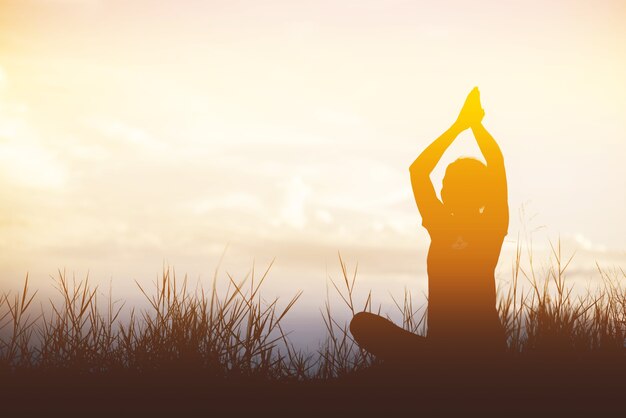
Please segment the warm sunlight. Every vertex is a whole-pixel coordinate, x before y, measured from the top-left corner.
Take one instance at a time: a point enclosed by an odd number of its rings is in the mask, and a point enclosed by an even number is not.
[[[419,0],[0,0],[0,403],[4,416],[163,416],[492,416],[625,416],[626,363],[626,2],[622,0],[431,1]]]
[[[586,280],[594,268],[592,261],[622,264],[626,258],[625,194],[626,92],[625,12],[623,2],[525,2],[515,6],[500,2],[312,2],[211,2],[180,5],[133,1],[3,1],[0,7],[0,181],[3,204],[0,208],[0,279],[3,286],[19,283],[28,271],[34,283],[49,283],[48,275],[63,267],[83,277],[89,270],[94,281],[113,282],[134,293],[134,280],[151,280],[166,262],[194,277],[209,280],[223,250],[228,246],[222,267],[236,275],[244,275],[254,260],[264,266],[277,256],[269,287],[286,296],[303,289],[308,298],[298,307],[305,312],[323,300],[327,272],[337,274],[337,251],[359,266],[363,287],[395,292],[407,286],[419,293],[426,287],[424,257],[428,242],[411,195],[408,167],[416,154],[452,122],[469,88],[481,86],[486,124],[502,146],[508,169],[511,222],[499,270],[508,271],[518,234],[544,226],[534,237],[537,249],[559,236],[568,248],[579,250],[577,275]],[[433,176],[439,183],[445,166],[460,154],[480,155],[469,135],[462,134]]]

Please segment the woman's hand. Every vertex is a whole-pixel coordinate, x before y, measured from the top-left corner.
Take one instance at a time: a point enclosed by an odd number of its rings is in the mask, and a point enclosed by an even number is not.
[[[477,87],[474,87],[468,95],[456,121],[453,126],[457,128],[459,132],[481,123],[485,113],[480,102],[480,93]]]

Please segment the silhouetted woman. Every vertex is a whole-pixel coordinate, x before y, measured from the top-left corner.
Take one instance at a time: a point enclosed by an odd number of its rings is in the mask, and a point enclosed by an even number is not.
[[[497,314],[494,272],[508,227],[507,184],[503,156],[495,140],[482,125],[483,112],[478,89],[474,88],[469,94],[457,119],[451,127],[425,149],[409,168],[415,200],[425,227],[429,233],[431,241],[427,259],[428,283],[428,325],[427,338],[421,337],[402,329],[386,319],[370,313],[358,313],[351,321],[350,330],[359,345],[382,360],[406,361],[425,353],[451,355],[482,355],[489,356],[502,351],[505,346],[505,336]],[[472,130],[487,164],[472,158],[460,158],[447,166],[439,201],[429,176],[444,153],[460,133],[469,128]]]

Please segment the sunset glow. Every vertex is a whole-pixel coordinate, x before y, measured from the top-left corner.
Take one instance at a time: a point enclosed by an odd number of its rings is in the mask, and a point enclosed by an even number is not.
[[[511,223],[501,259],[501,270],[509,271],[511,249],[522,231],[545,226],[535,237],[538,248],[560,235],[590,271],[594,260],[623,266],[626,260],[626,164],[626,24],[626,7],[623,1],[427,2],[405,1],[250,1],[198,2],[18,0],[0,3],[0,286],[9,287],[20,282],[28,271],[35,282],[44,283],[59,267],[106,282],[111,278],[122,292],[135,292],[133,279],[151,280],[166,262],[195,278],[209,279],[227,245],[223,268],[241,277],[254,262],[264,267],[276,256],[270,287],[285,295],[303,288],[302,309],[317,308],[323,296],[327,272],[337,272],[337,251],[358,267],[366,288],[401,289],[407,285],[418,294],[426,287],[424,257],[428,242],[412,197],[407,167],[422,149],[452,123],[468,90],[479,85],[486,114],[484,121],[502,148],[508,169]],[[479,155],[474,142],[465,133],[434,174],[439,185],[446,164],[460,155]]]

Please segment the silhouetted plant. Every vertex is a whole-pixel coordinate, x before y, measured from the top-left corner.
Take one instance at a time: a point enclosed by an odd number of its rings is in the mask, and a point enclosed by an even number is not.
[[[278,298],[267,302],[261,295],[261,289],[270,271],[272,264],[257,279],[254,269],[240,281],[227,274],[226,290],[219,293],[217,270],[208,291],[199,285],[190,290],[187,277],[178,280],[173,269],[165,268],[152,293],[137,283],[149,306],[141,311],[132,309],[125,320],[121,319],[123,304],[113,300],[110,289],[103,310],[98,288],[90,286],[88,277],[83,280],[69,279],[64,271],[59,270],[56,285],[60,299],[48,302],[48,309],[42,306],[41,313],[32,312],[36,293],[30,293],[28,275],[20,293],[6,292],[0,296],[0,368],[5,370],[39,370],[62,369],[85,373],[116,371],[202,373],[216,377],[237,376],[301,380],[334,378],[367,368],[377,360],[357,346],[348,329],[348,324],[338,321],[329,294],[322,313],[327,335],[316,353],[302,353],[290,342],[281,322],[300,297],[299,292],[280,309]],[[535,268],[531,249],[528,253],[528,268],[522,265],[522,246],[517,246],[509,284],[506,289],[499,288],[498,310],[507,335],[509,351],[515,355],[540,354],[563,356],[594,353],[623,355],[626,332],[626,275],[622,269],[607,270],[597,267],[603,285],[596,291],[577,296],[566,282],[566,272],[572,257],[563,260],[560,243],[553,247],[550,267],[540,275]],[[341,279],[337,281],[330,276],[328,282],[351,316],[360,311],[372,311],[372,293],[368,293],[363,302],[354,301],[358,265],[351,274],[340,254]],[[411,293],[406,290],[401,301],[392,298],[400,312],[405,329],[424,335],[427,327],[425,306],[414,309]],[[531,286],[526,288],[519,283],[523,279]]]

